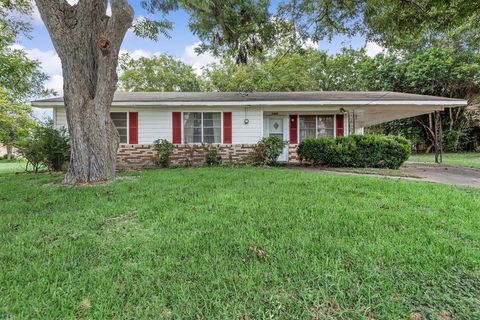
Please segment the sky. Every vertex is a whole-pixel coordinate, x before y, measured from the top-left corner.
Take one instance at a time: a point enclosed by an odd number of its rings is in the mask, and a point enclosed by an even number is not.
[[[202,67],[215,61],[214,57],[207,53],[198,56],[193,50],[199,43],[199,39],[189,30],[188,23],[189,17],[184,11],[177,11],[168,16],[169,20],[173,22],[173,29],[171,33],[171,38],[160,37],[157,41],[136,37],[130,29],[127,33],[121,48],[122,52],[128,52],[133,58],[148,57],[158,54],[169,54],[192,66],[198,74]],[[56,53],[47,31],[36,8],[35,7],[31,20],[33,29],[30,35],[30,39],[23,37],[19,38],[15,46],[25,50],[28,57],[39,61],[43,70],[50,78],[45,85],[49,88],[54,89],[60,96],[62,92],[63,80],[60,60]],[[368,55],[373,56],[382,51],[381,47],[374,43],[366,42],[362,37],[336,37],[331,41],[322,41],[314,45],[320,50],[333,54],[340,52],[342,48],[347,47],[358,49],[365,47]],[[140,6],[140,0],[130,1],[135,11],[135,19],[150,17]],[[276,0],[272,0],[272,9],[278,4]],[[66,0],[73,5],[79,0]]]

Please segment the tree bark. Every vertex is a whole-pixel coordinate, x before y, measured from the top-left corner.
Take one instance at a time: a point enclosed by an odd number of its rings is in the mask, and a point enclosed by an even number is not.
[[[7,158],[8,161],[12,160],[13,150],[13,145],[11,144],[6,144]]]
[[[110,109],[117,83],[116,71],[120,47],[124,37],[133,20],[133,10],[129,5],[127,0],[112,0],[112,17],[106,16],[107,0],[81,0],[75,5],[70,5],[64,0],[36,0],[39,11],[51,37],[55,48],[61,60],[64,80],[63,89],[71,149],[70,166],[64,178],[65,184],[92,183],[111,180],[115,177],[116,157],[119,141],[118,133],[110,117]]]

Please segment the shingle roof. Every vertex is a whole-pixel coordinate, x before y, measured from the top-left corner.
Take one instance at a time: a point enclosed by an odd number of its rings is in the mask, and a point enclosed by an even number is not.
[[[259,102],[270,101],[274,102],[287,101],[295,101],[324,102],[339,102],[340,105],[342,101],[358,101],[363,103],[385,101],[426,101],[433,102],[437,101],[465,104],[466,100],[424,95],[379,91],[358,91],[354,92],[338,91],[321,91],[317,92],[259,92],[249,93],[227,92],[116,92],[114,98],[114,103],[157,102],[173,102],[177,103],[182,102],[193,102],[201,104],[211,102],[219,103],[224,102]],[[63,97],[53,98],[33,101],[32,105],[44,106],[48,103],[52,103],[57,104],[63,102]]]

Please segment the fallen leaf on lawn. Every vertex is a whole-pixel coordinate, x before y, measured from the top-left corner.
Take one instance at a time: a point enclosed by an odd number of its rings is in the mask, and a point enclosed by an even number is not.
[[[453,318],[450,313],[446,311],[442,311],[439,316],[439,319],[442,320],[452,320]]]
[[[87,298],[86,298],[81,301],[80,306],[81,308],[87,310],[91,308],[91,301]]]
[[[421,313],[419,312],[413,312],[411,315],[411,320],[418,320],[422,318]]]
[[[259,247],[255,245],[250,245],[249,250],[257,255],[260,259],[265,260],[268,258],[268,253]]]
[[[119,286],[121,290],[124,290],[126,286],[125,281],[122,280],[122,282],[121,280]]]
[[[327,307],[325,308],[325,312],[328,314],[334,314],[340,311],[341,309],[339,305],[334,302],[332,298],[329,298],[327,301]]]

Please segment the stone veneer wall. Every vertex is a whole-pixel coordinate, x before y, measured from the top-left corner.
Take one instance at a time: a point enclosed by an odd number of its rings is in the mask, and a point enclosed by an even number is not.
[[[126,144],[121,144],[117,153],[117,164],[120,168],[139,167],[154,167],[157,154],[152,145],[148,144],[138,144],[134,145]],[[201,145],[175,145],[176,147],[171,157],[172,165],[203,165],[206,154]],[[224,163],[235,163],[244,161],[246,157],[255,146],[252,144],[228,144],[220,146],[220,153]],[[300,162],[296,152],[297,145],[290,144],[289,151],[288,162],[296,164]]]

